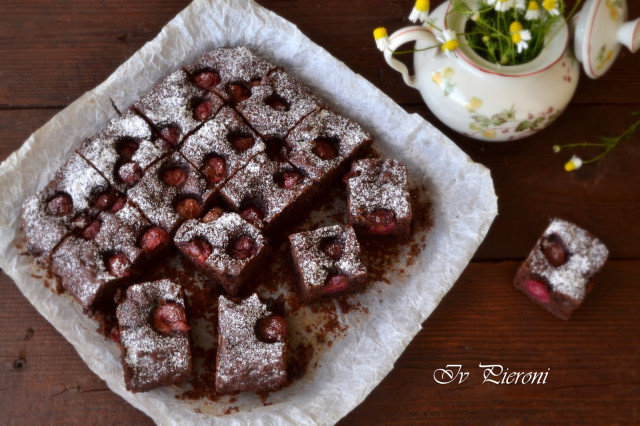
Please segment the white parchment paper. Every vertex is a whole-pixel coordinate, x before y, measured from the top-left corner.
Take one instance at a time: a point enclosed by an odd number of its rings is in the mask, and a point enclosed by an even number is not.
[[[497,213],[497,201],[489,171],[471,160],[440,132],[417,115],[408,114],[375,87],[307,38],[292,24],[250,0],[196,0],[166,25],[155,39],[145,45],[100,85],[71,104],[38,130],[0,166],[0,265],[35,307],[76,349],[87,365],[114,391],[160,424],[191,424],[227,423],[284,424],[334,423],[358,405],[392,368],[393,364],[464,269],[486,234]],[[220,403],[183,401],[175,398],[175,389],[166,388],[140,394],[125,391],[117,346],[97,334],[95,323],[82,314],[80,308],[67,297],[59,297],[43,286],[41,279],[32,277],[33,263],[30,257],[21,255],[15,244],[20,232],[20,208],[25,198],[39,190],[49,181],[68,153],[77,147],[81,140],[102,128],[115,113],[110,97],[122,111],[160,79],[213,47],[245,45],[285,68],[319,93],[337,109],[360,123],[375,135],[378,147],[406,163],[413,178],[425,182],[433,198],[434,227],[429,236],[427,245],[410,274],[388,288],[382,299],[374,292],[364,292],[361,301],[369,310],[365,320],[352,325],[343,339],[338,340],[324,353],[317,369],[285,389],[270,396],[270,405],[263,406],[259,398],[241,395],[238,411],[221,417],[209,413],[222,413]]]

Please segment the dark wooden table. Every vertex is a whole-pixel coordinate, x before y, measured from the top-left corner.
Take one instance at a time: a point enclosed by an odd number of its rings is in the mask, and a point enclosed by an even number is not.
[[[596,82],[583,77],[571,107],[552,127],[524,141],[501,144],[480,143],[456,135],[439,123],[422,103],[419,94],[403,85],[400,76],[387,67],[372,41],[371,30],[381,24],[392,30],[406,25],[412,0],[307,1],[265,0],[261,3],[298,25],[311,38],[383,90],[407,110],[417,112],[436,125],[474,159],[491,169],[499,199],[499,215],[487,238],[460,279],[398,361],[395,368],[359,407],[346,417],[344,423],[486,422],[495,423],[586,422],[640,422],[640,133],[600,162],[571,175],[562,170],[566,155],[554,156],[551,146],[618,134],[631,123],[630,112],[640,109],[640,57],[623,52],[611,72]],[[0,159],[4,159],[34,131],[77,97],[101,82],[120,64],[156,34],[166,22],[187,5],[187,1],[152,0],[141,2],[118,0],[4,0],[0,17]],[[90,372],[70,346],[31,306],[5,274],[0,275],[0,423],[150,423],[149,419],[106,388],[105,383]],[[514,273],[552,214],[572,219],[598,234],[608,245],[612,254],[592,293],[570,322],[559,321],[528,301],[511,287]],[[478,363],[496,363],[516,371],[550,371],[546,385],[484,385]],[[462,364],[472,375],[461,385],[437,385],[432,377],[435,370],[449,364]],[[640,2],[631,1],[631,16],[640,16]]]

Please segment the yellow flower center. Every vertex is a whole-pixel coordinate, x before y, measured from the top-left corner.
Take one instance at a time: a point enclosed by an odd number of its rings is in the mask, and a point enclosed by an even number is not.
[[[530,1],[528,6],[528,10],[532,11],[536,11],[539,10],[539,5],[537,1]]]
[[[510,26],[510,33],[512,33],[512,34],[520,32],[523,28],[522,24],[520,22],[514,21]]]
[[[557,0],[544,0],[543,2],[543,6],[548,12],[557,8]]]
[[[459,45],[457,40],[455,39],[453,39],[446,42],[442,45],[442,50],[445,51],[451,51],[455,50],[458,46]]]
[[[576,166],[574,162],[572,161],[570,161],[565,164],[565,170],[568,172],[574,171],[576,170]]]
[[[522,38],[521,34],[517,32],[512,35],[512,39],[515,44],[517,44],[521,42]]]
[[[386,28],[382,27],[378,27],[380,28],[376,28],[373,33],[375,39],[377,40],[388,36],[388,34]]]
[[[421,12],[426,12],[428,11],[430,7],[430,3],[429,0],[417,0],[414,7],[417,10]]]

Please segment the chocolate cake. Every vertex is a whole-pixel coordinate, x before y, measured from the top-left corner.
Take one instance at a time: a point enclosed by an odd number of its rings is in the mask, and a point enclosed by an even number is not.
[[[400,162],[392,159],[375,159],[371,158],[359,160],[353,163],[351,170],[345,177],[348,193],[348,208],[349,222],[362,232],[375,235],[386,235],[405,236],[409,235],[412,216],[412,209],[408,185],[408,177],[406,169]]]
[[[232,176],[243,167],[258,153],[264,150],[264,144],[257,134],[230,108],[225,106],[220,111],[215,118],[207,122],[186,140],[179,152],[206,177],[210,185],[216,189],[220,187]]]
[[[218,347],[215,385],[218,392],[223,394],[244,391],[262,392],[277,389],[287,382],[287,321],[283,316],[273,314],[259,299],[254,293],[249,298],[237,303],[220,295],[218,310]]]
[[[290,132],[286,139],[286,143],[289,149],[288,159],[293,165],[302,170],[315,181],[323,184],[332,179],[338,171],[341,165],[345,163],[371,144],[372,136],[363,130],[360,125],[327,109],[312,113],[308,116]]]
[[[313,181],[307,177],[304,173],[287,163],[271,161],[264,153],[260,153],[249,162],[246,167],[235,174],[220,191],[221,196],[244,218],[267,233],[286,221],[296,209],[296,207],[304,205],[314,193]]]
[[[191,376],[192,368],[192,361],[188,322],[186,317],[183,293],[179,285],[167,279],[133,285],[127,289],[125,298],[119,304],[116,311],[119,331],[119,342],[122,349],[122,362],[124,370],[124,378],[127,389],[134,392],[146,391],[162,386],[180,383]]]
[[[193,263],[211,276],[224,290],[228,294],[237,296],[246,280],[255,276],[259,268],[263,266],[266,252],[266,241],[259,229],[243,219],[237,213],[221,213],[219,217],[208,217],[206,222],[193,219],[182,224],[174,237],[174,241],[179,250]]]
[[[514,283],[515,287],[522,292],[530,299],[561,319],[567,320],[571,315],[583,302],[587,294],[591,291],[592,285],[591,278],[602,269],[608,257],[608,248],[590,233],[574,224],[561,219],[553,218],[527,258],[518,271]]]
[[[219,97],[196,86],[190,81],[189,77],[182,69],[173,73],[160,83],[155,86],[141,98],[133,104],[133,107],[151,123],[158,134],[171,147],[177,147],[187,135],[194,130],[203,122],[213,117],[222,106],[223,102]]]
[[[277,70],[264,77],[260,83],[252,86],[250,96],[243,95],[235,100],[237,110],[241,113],[250,125],[265,139],[275,138],[284,139],[287,135],[303,118],[324,105],[322,101],[308,89],[284,71]]]
[[[37,194],[28,198],[23,205],[21,214],[22,224],[26,236],[28,252],[38,258],[41,263],[48,264],[52,251],[74,228],[74,219],[80,215],[95,216],[101,211],[94,205],[101,194],[111,192],[108,182],[85,160],[77,154],[72,154],[62,167],[56,172],[52,181],[41,191]]]
[[[129,190],[130,198],[154,225],[162,227],[165,231],[172,233],[185,220],[200,217],[204,212],[205,208],[215,194],[215,190],[210,186],[202,175],[178,152],[174,152],[156,163],[147,171],[141,181]]]
[[[348,225],[335,225],[290,235],[289,238],[293,260],[299,275],[300,292],[306,302],[314,301],[324,297],[330,297],[335,295],[360,291],[365,288],[367,280],[367,271],[361,261],[360,252],[360,246],[353,228]]]
[[[193,64],[185,68],[195,85],[215,93],[227,101],[239,98],[239,94],[244,93],[249,96],[251,86],[258,82],[276,67],[265,60],[255,55],[245,46],[230,48],[220,48],[204,54]]]
[[[128,112],[121,116],[117,116],[108,123],[105,129],[83,142],[77,152],[105,177],[111,185],[121,191],[125,191],[141,179],[144,171],[162,156],[165,151],[153,142],[154,137],[150,126],[144,119],[132,112]]]

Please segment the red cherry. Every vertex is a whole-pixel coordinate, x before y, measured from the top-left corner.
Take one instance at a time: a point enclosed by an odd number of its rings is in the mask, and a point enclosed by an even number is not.
[[[194,76],[193,80],[196,85],[206,90],[211,90],[221,82],[220,76],[216,73],[212,71],[202,71]]]
[[[254,241],[253,239],[246,237],[242,237],[237,240],[232,244],[231,251],[231,256],[235,259],[241,260],[245,260],[249,258],[255,254]]]
[[[100,230],[101,226],[101,222],[97,220],[93,220],[82,232],[82,237],[88,240],[94,239],[96,237]]]
[[[337,154],[335,145],[327,138],[319,138],[314,141],[314,146],[312,152],[318,157],[323,160],[330,160],[336,158]]]
[[[552,236],[543,240],[541,245],[541,249],[548,261],[552,266],[557,267],[564,265],[567,261],[567,253],[562,243],[557,236],[554,238],[553,234]]]
[[[259,227],[261,222],[264,217],[260,209],[256,206],[251,205],[244,209],[240,214],[243,219],[252,224]]]
[[[212,253],[212,249],[210,245],[206,242],[200,239],[196,239],[185,243],[181,243],[179,247],[190,259],[196,263],[200,264],[204,264]]]
[[[118,142],[117,146],[117,150],[122,160],[126,162],[130,161],[139,147],[139,143],[135,140],[131,138],[123,138]]]
[[[209,223],[214,221],[221,217],[224,213],[223,209],[219,207],[215,207],[209,211],[201,220],[201,222],[205,223]]]
[[[396,228],[397,224],[394,212],[386,209],[377,209],[365,215],[365,219],[368,225],[368,229],[370,233],[378,235],[384,235],[391,234]]]
[[[259,339],[267,343],[285,342],[288,332],[288,325],[286,320],[284,317],[277,315],[272,315],[259,319],[255,328],[256,334]]]
[[[176,187],[183,184],[187,178],[187,172],[180,167],[173,167],[166,169],[161,172],[161,177],[162,181],[166,183],[167,185]]]
[[[205,160],[203,165],[201,171],[205,176],[210,183],[214,184],[222,182],[226,176],[226,163],[223,157],[215,156],[217,157],[211,157]]]
[[[127,257],[123,253],[119,253],[111,256],[108,261],[108,267],[109,273],[117,278],[128,278],[131,274],[131,263]]]
[[[289,171],[282,174],[282,187],[286,189],[290,189],[294,187],[298,184],[302,182],[304,178],[301,174],[297,172],[293,172]]]
[[[112,192],[108,191],[102,193],[98,195],[94,203],[94,206],[101,211],[106,211],[110,210],[116,200],[116,195]]]
[[[551,299],[547,286],[543,283],[539,281],[532,279],[528,279],[525,284],[525,288],[528,294],[535,299],[543,303],[550,303]]]
[[[153,317],[153,325],[156,330],[162,334],[169,334],[173,332],[178,332],[183,333],[188,331],[189,327],[184,308],[179,304],[172,302],[167,302],[160,305],[155,309]]]
[[[118,168],[118,176],[121,181],[128,185],[133,185],[139,181],[143,177],[143,172],[138,163],[134,162],[129,162],[122,165]]]
[[[115,213],[121,210],[126,205],[127,199],[125,195],[124,194],[120,194],[118,195],[117,195],[115,200],[110,210],[110,212]]]
[[[256,143],[253,137],[249,135],[236,134],[229,137],[230,143],[238,150],[242,152],[247,150],[251,148]]]
[[[323,252],[328,255],[331,259],[335,260],[339,260],[342,255],[344,248],[344,244],[336,238],[327,238],[321,242],[320,247]]]
[[[195,119],[200,121],[204,121],[212,117],[213,107],[209,100],[203,100],[198,104],[194,110],[194,115]]]
[[[157,252],[164,250],[169,244],[170,237],[168,233],[163,229],[159,227],[154,227],[149,229],[145,232],[141,238],[140,243],[140,247],[150,253]]]
[[[201,203],[197,200],[192,198],[187,198],[182,200],[177,203],[175,209],[178,214],[185,220],[194,219],[202,215],[202,207]]]
[[[337,274],[329,277],[326,282],[324,288],[323,286],[322,293],[325,295],[329,295],[341,292],[347,289],[349,285],[348,278],[344,275]]]
[[[51,199],[48,203],[48,209],[50,213],[56,216],[65,216],[73,212],[73,204],[72,200],[70,196],[65,194],[60,194]]]
[[[242,85],[237,83],[233,83],[228,86],[228,91],[234,103],[237,104],[247,99],[251,96],[251,92],[246,88]]]
[[[165,126],[167,127],[163,127],[160,131],[160,134],[162,138],[172,145],[179,143],[180,133],[176,128],[169,126]]]

